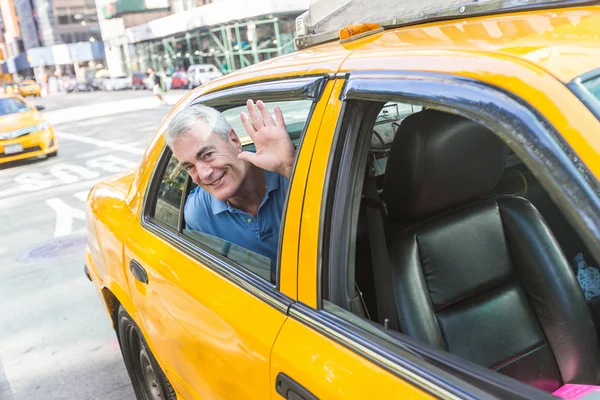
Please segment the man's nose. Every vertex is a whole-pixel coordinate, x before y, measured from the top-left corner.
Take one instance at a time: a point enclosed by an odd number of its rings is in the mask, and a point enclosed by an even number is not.
[[[198,175],[201,181],[205,181],[209,179],[213,171],[213,169],[208,164],[199,162],[196,166],[197,172],[198,170]]]

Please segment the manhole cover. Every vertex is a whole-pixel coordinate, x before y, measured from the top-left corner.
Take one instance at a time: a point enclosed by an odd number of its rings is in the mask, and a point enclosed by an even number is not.
[[[68,236],[60,237],[29,250],[17,256],[17,261],[22,262],[43,259],[49,259],[75,253],[82,250],[87,241],[86,235],[72,235]]]

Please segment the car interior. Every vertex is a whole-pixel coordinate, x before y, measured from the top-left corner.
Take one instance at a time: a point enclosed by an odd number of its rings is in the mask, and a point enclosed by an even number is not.
[[[599,385],[600,362],[598,297],[586,299],[577,277],[576,259],[586,261],[593,268],[600,265],[590,254],[574,229],[529,169],[495,134],[480,124],[456,115],[423,107],[391,102],[384,105],[373,127],[357,228],[355,270],[354,277],[361,306],[354,312],[371,321],[382,323],[379,313],[392,309],[392,329],[424,343],[551,393],[566,383]],[[380,263],[388,263],[391,279],[383,279]]]

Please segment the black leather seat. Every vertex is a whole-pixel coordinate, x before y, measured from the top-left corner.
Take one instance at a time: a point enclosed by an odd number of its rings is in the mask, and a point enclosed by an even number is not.
[[[581,289],[564,255],[540,214],[526,199],[509,195],[494,197],[490,195],[503,172],[508,149],[500,139],[480,125],[460,117],[432,110],[425,110],[406,118],[398,129],[387,165],[384,183],[384,196],[390,219],[387,229],[388,249],[394,276],[394,285],[400,330],[410,336],[547,391],[553,391],[565,383],[598,384],[600,353],[595,327]]]

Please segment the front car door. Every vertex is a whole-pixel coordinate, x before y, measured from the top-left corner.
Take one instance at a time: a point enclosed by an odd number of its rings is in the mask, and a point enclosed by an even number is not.
[[[369,114],[369,104],[390,102],[412,103],[454,112],[479,121],[486,121],[538,177],[555,199],[589,250],[599,257],[600,202],[595,186],[593,154],[578,138],[598,131],[598,121],[561,85],[548,76],[508,63],[498,62],[496,74],[484,72],[489,65],[488,60],[441,60],[441,56],[396,58],[382,54],[381,59],[350,56],[341,70],[347,74],[346,82],[338,81],[323,121],[308,181],[307,198],[318,198],[322,201],[306,203],[303,211],[298,274],[298,302],[293,304],[273,350],[271,370],[274,397],[292,398],[294,389],[309,399],[307,393],[318,398],[542,398],[553,398],[547,393],[444,352],[427,347],[408,337],[390,331],[364,314],[363,300],[353,274],[357,218],[361,191],[355,184],[363,177],[366,155],[360,156],[359,131],[374,128],[361,126],[362,121],[376,118]],[[572,145],[590,169],[565,149],[564,145],[557,137],[557,131],[574,137]],[[403,65],[419,71],[381,71],[382,65]],[[532,87],[546,87],[553,96],[547,98],[533,92]],[[443,75],[433,69],[447,65],[452,71]],[[569,113],[562,113],[566,108],[564,102],[571,103]],[[458,72],[471,78],[466,80],[458,76]],[[521,83],[516,85],[513,76],[518,76]]]
[[[133,300],[138,311],[142,331],[172,385],[182,397],[211,399],[248,398],[264,399],[270,397],[270,380],[269,361],[272,345],[286,317],[288,307],[296,298],[297,249],[300,212],[310,160],[324,107],[318,100],[321,96],[328,98],[331,87],[322,76],[247,85],[205,95],[193,101],[214,107],[222,111],[247,148],[253,144],[246,138],[239,117],[247,99],[263,100],[268,107],[279,105],[283,111],[288,131],[297,148],[296,162],[288,188],[287,202],[281,226],[278,267],[268,265],[269,260],[243,248],[214,237],[187,230],[181,213],[192,184],[185,171],[177,171],[177,161],[161,140],[154,145],[153,156],[157,158],[156,168],[140,183],[148,188],[138,213],[139,223],[134,223],[124,250]],[[129,267],[146,270],[147,278],[144,283],[134,277]]]

